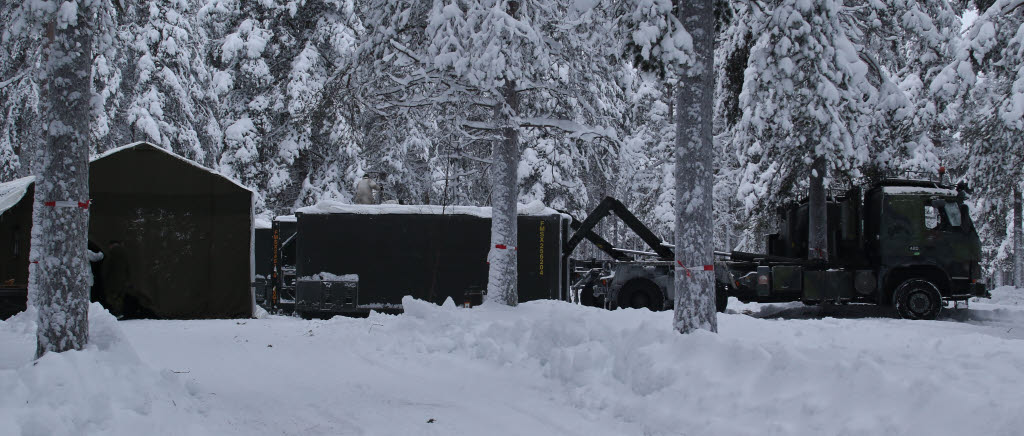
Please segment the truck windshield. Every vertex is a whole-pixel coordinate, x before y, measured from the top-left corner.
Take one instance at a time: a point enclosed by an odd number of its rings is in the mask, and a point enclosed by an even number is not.
[[[961,227],[962,222],[962,218],[960,209],[958,203],[947,202],[944,208],[950,226],[955,227]]]

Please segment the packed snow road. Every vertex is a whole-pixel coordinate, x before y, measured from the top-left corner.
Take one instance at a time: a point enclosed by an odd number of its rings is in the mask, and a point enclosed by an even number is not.
[[[483,307],[467,310],[406,300],[406,315],[312,321],[283,317],[243,320],[116,322],[95,305],[91,314],[93,344],[87,351],[48,356],[32,365],[34,326],[24,314],[0,325],[0,428],[7,434],[115,434],[306,435],[756,435],[963,434],[1012,435],[1024,433],[1024,341],[1024,303],[1015,296],[1023,290],[1002,289],[1010,297],[949,312],[939,321],[909,321],[878,317],[865,307],[818,309],[792,305],[729,305],[732,313],[719,315],[720,334],[679,335],[671,330],[671,313],[640,310],[605,311],[556,302],[531,302],[515,308]]]

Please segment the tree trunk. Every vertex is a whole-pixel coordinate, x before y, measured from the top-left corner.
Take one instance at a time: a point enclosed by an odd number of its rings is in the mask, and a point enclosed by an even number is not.
[[[517,172],[519,160],[519,141],[518,126],[512,125],[512,117],[519,110],[519,96],[515,90],[516,82],[508,79],[502,90],[505,106],[497,109],[496,118],[505,123],[502,129],[502,139],[492,142],[492,185],[491,196],[492,218],[487,299],[501,304],[513,306],[518,303],[517,282]]]
[[[1022,201],[1022,193],[1020,188],[1016,187],[1013,194],[1014,198],[1012,218],[1013,222],[1012,228],[1013,234],[1013,244],[1014,250],[1013,254],[1014,274],[1013,283],[1016,288],[1024,288],[1024,231],[1022,231]]]
[[[47,39],[43,94],[40,111],[44,120],[45,140],[37,154],[35,192],[30,258],[29,301],[38,311],[37,358],[48,352],[60,352],[83,348],[88,340],[89,279],[87,273],[89,265],[86,259],[88,219],[89,108],[92,57],[91,8],[78,4],[77,23],[53,22],[47,28]]]
[[[817,156],[812,163],[810,178],[808,212],[809,210],[808,227],[808,259],[826,261],[828,260],[827,204],[824,183],[824,178],[826,174],[826,159],[822,156]]]
[[[717,320],[715,302],[715,278],[712,270],[713,258],[713,148],[712,116],[714,92],[713,58],[714,48],[714,18],[712,0],[696,0],[679,6],[679,19],[692,36],[696,61],[694,66],[684,68],[682,78],[676,89],[676,103],[675,206],[676,210],[675,233],[675,269],[674,326],[680,333],[688,333],[699,329],[717,332]]]

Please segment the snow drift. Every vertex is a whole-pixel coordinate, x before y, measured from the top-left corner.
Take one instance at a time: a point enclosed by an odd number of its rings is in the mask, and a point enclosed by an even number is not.
[[[17,315],[6,322],[0,321],[0,332],[5,356],[0,365],[0,434],[31,436],[105,434],[127,435],[156,434],[200,434],[198,404],[184,383],[170,370],[158,371],[143,364],[121,330],[115,318],[97,303],[92,303],[89,312],[90,343],[85,350],[60,353],[48,353],[34,363],[36,311],[30,310]]]
[[[807,307],[793,316],[774,319],[782,306],[743,306],[755,316],[732,313],[718,315],[720,333],[677,334],[671,327],[672,313],[637,310],[606,311],[553,301],[528,302],[513,308],[489,304],[466,309],[405,298],[405,314],[309,321],[280,316],[246,320],[142,320],[117,323],[94,304],[90,313],[93,343],[85,351],[46,356],[33,366],[34,315],[23,314],[0,326],[0,426],[4,435],[66,434],[299,435],[693,435],[960,435],[964,434],[1017,435],[1024,426],[1019,408],[1024,402],[1024,346],[1024,310],[1012,305],[972,302],[970,309],[946,309],[938,322],[862,317],[851,319],[822,318]],[[1005,299],[1024,290],[999,289]],[[168,367],[184,374],[156,371],[153,367]]]
[[[807,321],[763,320],[741,315],[720,315],[720,335],[700,332],[682,336],[671,329],[671,314],[636,310],[605,311],[546,301],[530,302],[515,309],[487,306],[472,310],[439,307],[406,298],[406,316],[377,316],[370,318],[392,333],[391,351],[413,350],[421,355],[452,355],[491,362],[498,368],[524,368],[548,378],[553,389],[562,390],[571,406],[586,414],[609,415],[629,425],[626,434],[1017,434],[1024,426],[1024,417],[1016,411],[1024,401],[1023,385],[1024,350],[1019,341],[962,331],[938,337],[928,329],[958,326],[953,323],[880,319]],[[349,339],[364,340],[355,333]],[[379,334],[365,340],[379,340]]]

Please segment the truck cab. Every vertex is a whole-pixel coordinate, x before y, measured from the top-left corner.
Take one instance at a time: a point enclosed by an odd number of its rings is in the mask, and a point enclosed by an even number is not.
[[[887,291],[879,295],[881,303],[885,303],[904,281],[914,279],[926,280],[937,288],[944,300],[965,300],[971,297],[988,295],[981,281],[981,243],[969,213],[964,191],[909,181],[882,182],[868,191],[865,197],[865,215],[864,220],[866,253],[870,263],[878,273],[878,288]]]
[[[827,199],[828,219],[828,261],[811,260],[808,255],[807,200],[780,209],[780,232],[768,236],[768,254],[729,252],[727,261],[719,262],[718,287],[720,293],[726,293],[746,302],[802,301],[808,304],[860,302],[895,306],[901,317],[915,319],[934,319],[945,302],[990,296],[981,280],[981,244],[965,203],[968,187],[962,184],[954,187],[930,180],[884,179],[868,186],[863,195],[860,187],[855,187],[842,194]]]

